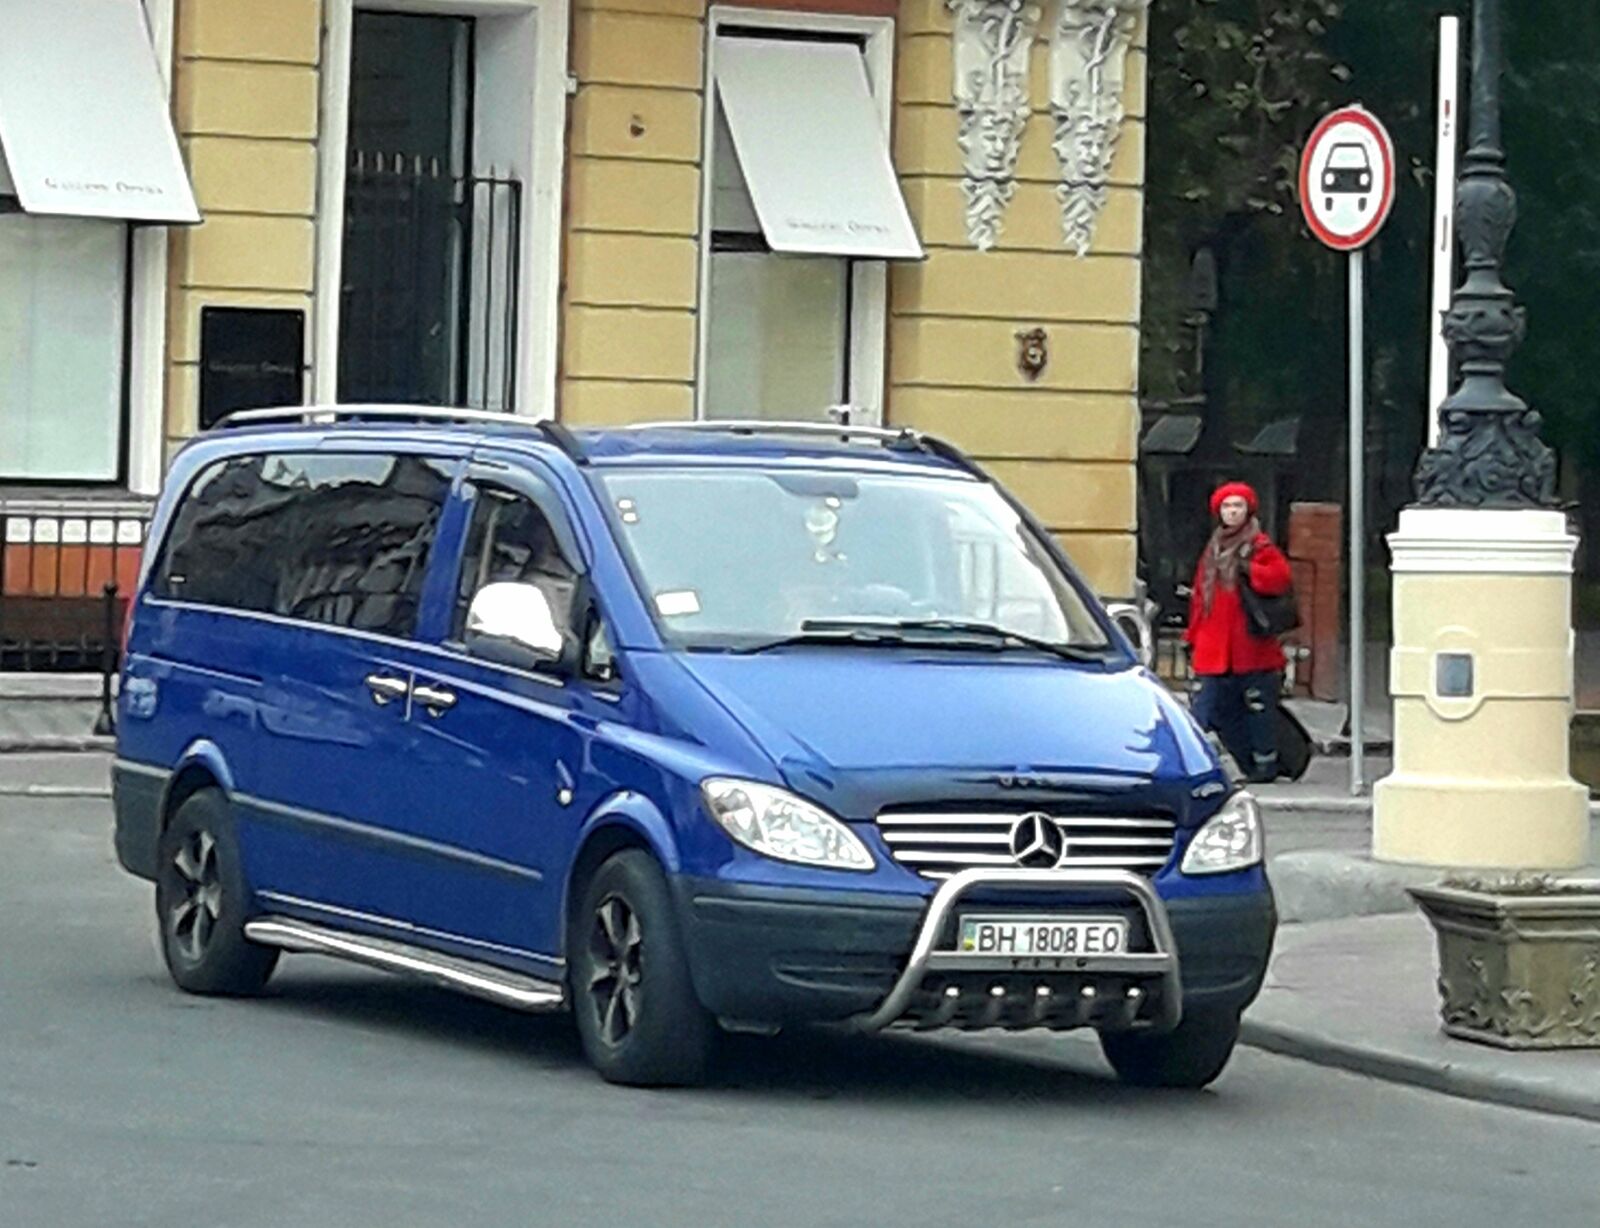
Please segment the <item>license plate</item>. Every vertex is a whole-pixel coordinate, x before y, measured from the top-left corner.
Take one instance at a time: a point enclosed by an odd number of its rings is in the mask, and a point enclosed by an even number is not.
[[[1118,954],[1126,949],[1128,922],[1122,918],[1090,917],[1061,918],[1057,917],[1008,915],[1004,916],[962,916],[960,923],[959,951],[964,954],[1014,956],[1085,956]]]

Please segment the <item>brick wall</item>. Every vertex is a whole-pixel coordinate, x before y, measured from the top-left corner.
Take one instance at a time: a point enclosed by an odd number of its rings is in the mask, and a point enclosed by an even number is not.
[[[1298,689],[1321,700],[1335,701],[1341,697],[1340,661],[1341,575],[1343,542],[1341,505],[1328,503],[1294,503],[1290,509],[1287,551],[1293,570],[1303,625],[1289,638],[1291,643],[1310,649],[1310,657],[1297,672]]]

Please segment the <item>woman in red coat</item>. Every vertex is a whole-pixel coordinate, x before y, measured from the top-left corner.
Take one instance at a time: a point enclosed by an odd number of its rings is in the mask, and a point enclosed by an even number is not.
[[[1216,526],[1197,566],[1185,639],[1191,649],[1192,670],[1201,680],[1192,713],[1204,728],[1216,732],[1251,781],[1269,781],[1277,778],[1276,712],[1285,657],[1277,638],[1252,635],[1238,588],[1243,582],[1263,596],[1279,596],[1291,588],[1291,572],[1287,559],[1265,534],[1256,518],[1259,504],[1255,491],[1243,482],[1222,484],[1211,496],[1210,507]]]

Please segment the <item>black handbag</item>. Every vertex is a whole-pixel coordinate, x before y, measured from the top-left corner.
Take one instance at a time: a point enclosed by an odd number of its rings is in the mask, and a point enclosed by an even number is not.
[[[1240,578],[1239,593],[1250,634],[1258,638],[1276,638],[1301,626],[1298,602],[1292,586],[1283,594],[1270,596],[1259,593],[1248,583],[1248,564]]]

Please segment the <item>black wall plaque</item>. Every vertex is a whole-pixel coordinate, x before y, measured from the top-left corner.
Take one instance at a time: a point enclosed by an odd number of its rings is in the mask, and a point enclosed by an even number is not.
[[[303,360],[305,333],[305,312],[297,308],[245,308],[206,306],[201,311],[199,426],[205,430],[234,410],[304,404]]]

